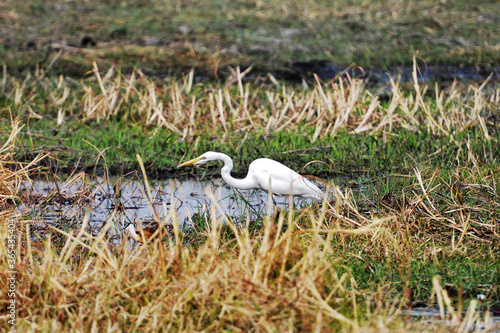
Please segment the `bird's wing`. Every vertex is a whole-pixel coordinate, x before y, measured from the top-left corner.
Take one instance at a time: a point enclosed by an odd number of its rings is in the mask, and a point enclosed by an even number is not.
[[[260,159],[253,161],[249,168],[249,174],[256,179],[263,190],[268,191],[271,189],[272,193],[276,195],[294,195],[306,197],[317,198],[322,192],[317,186],[302,176],[286,166],[276,161],[268,159]]]
[[[312,182],[306,178],[298,174],[296,175],[299,176],[294,178],[293,187],[294,195],[298,195],[304,197],[318,199],[322,199],[324,195],[322,190]]]

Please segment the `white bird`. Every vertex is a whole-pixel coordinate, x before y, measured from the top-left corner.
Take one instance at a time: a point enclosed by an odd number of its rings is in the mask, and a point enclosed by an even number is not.
[[[266,158],[260,158],[254,161],[250,164],[247,176],[243,179],[236,179],[231,176],[231,171],[233,168],[233,162],[231,158],[223,153],[213,152],[209,151],[196,158],[181,164],[177,167],[182,167],[193,164],[197,165],[206,163],[210,161],[220,160],[225,163],[221,170],[221,174],[226,183],[238,189],[244,190],[255,189],[261,189],[274,195],[283,196],[287,196],[291,195],[318,200],[322,200],[325,195],[316,185],[296,172],[284,165],[276,161]]]

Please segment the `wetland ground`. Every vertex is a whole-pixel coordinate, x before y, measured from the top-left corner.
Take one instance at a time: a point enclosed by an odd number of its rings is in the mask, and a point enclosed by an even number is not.
[[[500,296],[500,89],[498,85],[499,11],[496,2],[430,1],[249,2],[120,1],[52,2],[7,2],[0,7],[1,50],[4,68],[0,84],[1,141],[0,154],[0,238],[0,280],[10,282],[0,290],[2,329],[68,331],[314,331],[461,331],[498,329]],[[206,205],[206,211],[188,217],[193,228],[183,229],[175,209],[168,208],[155,186],[159,179],[218,178],[219,164],[179,170],[175,166],[208,150],[222,151],[235,159],[235,175],[244,176],[251,160],[263,156],[276,159],[318,182],[334,180],[328,191],[331,200],[298,209],[285,209],[274,217],[259,209],[251,219],[214,213],[217,205]],[[422,73],[432,64],[455,69],[474,69],[479,78],[422,81]],[[123,238],[123,222],[160,225],[157,238],[134,244]],[[122,192],[132,182],[151,213],[127,218],[130,202]],[[405,76],[387,76],[382,85],[372,86],[368,77],[356,73],[381,73],[405,67]],[[95,224],[97,194],[106,185],[106,218]],[[316,64],[350,69],[332,78],[316,73]],[[46,221],[48,211],[77,209],[79,213]],[[416,307],[437,315],[435,321],[412,317]],[[32,191],[29,185],[41,179],[48,182],[47,191]],[[246,198],[234,196],[239,205],[246,206]]]

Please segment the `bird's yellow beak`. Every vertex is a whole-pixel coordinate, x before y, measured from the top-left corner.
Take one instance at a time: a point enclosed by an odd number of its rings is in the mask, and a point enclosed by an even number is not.
[[[182,167],[193,164],[202,159],[202,157],[197,157],[197,158],[190,160],[181,164],[177,166],[177,168]]]

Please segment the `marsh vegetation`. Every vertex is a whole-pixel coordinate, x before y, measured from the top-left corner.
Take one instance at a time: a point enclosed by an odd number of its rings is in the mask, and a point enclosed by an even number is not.
[[[0,279],[5,282],[15,270],[14,293],[0,287],[2,308],[15,298],[17,331],[443,331],[497,330],[500,303],[500,90],[493,76],[478,82],[433,83],[418,79],[427,62],[473,65],[486,69],[498,66],[498,25],[490,24],[500,16],[492,1],[478,6],[464,2],[395,2],[388,11],[386,3],[362,5],[340,0],[333,7],[319,2],[213,3],[202,11],[203,1],[187,4],[181,1],[104,2],[55,2],[45,6],[31,0],[3,5],[0,18],[16,27],[1,48],[5,59],[0,85],[1,140],[0,155]],[[159,179],[219,179],[219,164],[193,169],[176,169],[177,165],[209,150],[223,152],[235,160],[234,176],[244,176],[251,161],[264,156],[281,162],[325,187],[329,200],[294,208],[285,206],[274,216],[265,198],[256,204],[232,191],[231,195],[241,213],[227,215],[210,185],[199,211],[187,215],[177,210],[186,190],[174,182],[169,193]],[[403,83],[394,75],[381,90],[367,88],[366,81],[347,72],[327,81],[314,74],[298,83],[277,78],[275,65],[292,59],[302,61],[320,58],[321,54],[347,65],[386,67],[399,65],[412,66],[411,79]],[[156,237],[133,243],[122,232],[128,222],[138,226],[161,225]],[[396,33],[410,44],[376,42],[388,33]],[[162,40],[162,28],[154,24],[160,16],[172,33],[172,40]],[[435,321],[415,316],[419,307],[436,311]],[[147,213],[130,215],[137,193]],[[345,45],[332,58],[327,45]],[[67,13],[61,20],[50,25],[52,14]],[[78,45],[85,36],[92,38],[97,44]],[[148,9],[151,20],[138,20]],[[291,43],[276,41],[275,32]],[[0,324],[4,331],[12,326],[4,320]],[[37,29],[25,29],[27,19]],[[127,6],[128,20],[120,20]],[[46,191],[37,187],[43,180]]]
[[[241,73],[223,85],[195,84],[190,74],[179,80],[158,82],[138,73],[127,76],[111,71],[102,75],[96,70],[93,76],[77,82],[69,78],[29,77],[22,81],[6,75],[2,85],[4,109],[2,161],[4,220],[15,219],[17,227],[18,326],[25,329],[52,328],[57,330],[130,329],[220,330],[225,329],[356,329],[360,327],[395,330],[466,327],[483,320],[492,328],[491,311],[499,306],[499,178],[498,117],[500,92],[486,85],[471,85],[466,91],[430,89],[415,82],[414,91],[401,91],[394,82],[391,99],[381,100],[363,88],[362,82],[356,79],[319,82],[308,88],[289,87],[285,84],[243,83]],[[209,147],[237,156],[241,171],[258,152],[280,159],[298,168],[313,159],[324,161],[307,166],[302,172],[324,177],[349,176],[348,185],[328,187],[332,201],[280,214],[276,221],[267,214],[237,225],[232,218],[211,213],[192,218],[193,231],[181,230],[175,209],[168,209],[159,222],[171,226],[158,240],[131,247],[120,233],[123,222],[119,204],[99,228],[89,228],[89,204],[83,199],[93,188],[82,188],[81,195],[65,201],[87,208],[87,213],[66,223],[42,223],[36,213],[22,214],[15,208],[30,196],[18,187],[33,175],[42,173],[56,178],[58,170],[71,170],[81,178],[91,170],[108,177],[110,171],[122,170],[121,177],[134,177],[125,170],[142,170],[135,177],[171,172],[180,160],[195,156]],[[443,321],[428,324],[404,317],[403,311],[416,306],[439,307]],[[65,198],[64,185],[34,204],[42,207],[58,197]],[[83,136],[91,127],[95,133],[107,131],[108,136]],[[210,176],[218,171],[210,168],[200,174]],[[481,302],[475,299],[478,293],[487,296]],[[7,250],[2,241],[3,259]]]

